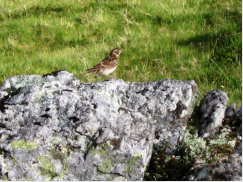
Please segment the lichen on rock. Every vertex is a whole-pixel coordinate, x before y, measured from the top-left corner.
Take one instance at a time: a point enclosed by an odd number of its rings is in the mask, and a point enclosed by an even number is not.
[[[16,149],[21,148],[29,150],[32,149],[36,149],[38,148],[38,144],[33,142],[26,142],[23,140],[16,140],[18,141],[13,141],[11,144],[12,149]]]

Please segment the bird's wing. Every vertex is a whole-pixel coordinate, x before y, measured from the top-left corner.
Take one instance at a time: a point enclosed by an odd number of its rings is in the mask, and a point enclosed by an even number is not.
[[[113,59],[115,60],[106,60],[102,62],[100,63],[107,68],[113,67],[117,66],[118,62],[117,59]]]
[[[95,72],[97,70],[103,69],[107,68],[105,69],[109,68],[112,68],[116,66],[117,66],[117,60],[113,60],[111,61],[107,59],[105,59],[99,63],[92,68],[88,69],[87,71]]]

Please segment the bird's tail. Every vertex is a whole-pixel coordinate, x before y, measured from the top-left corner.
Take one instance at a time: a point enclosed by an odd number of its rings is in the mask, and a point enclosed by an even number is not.
[[[87,73],[81,74],[80,77],[83,77],[91,73],[87,72]]]

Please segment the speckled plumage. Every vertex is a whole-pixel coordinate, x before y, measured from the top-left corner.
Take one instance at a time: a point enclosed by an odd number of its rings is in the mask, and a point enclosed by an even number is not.
[[[104,76],[106,76],[110,77],[109,74],[113,73],[117,67],[119,59],[119,55],[123,52],[119,49],[117,48],[113,48],[115,49],[112,49],[108,57],[105,58],[99,63],[92,68],[85,70],[88,72],[83,74],[80,76],[85,76],[92,73]]]

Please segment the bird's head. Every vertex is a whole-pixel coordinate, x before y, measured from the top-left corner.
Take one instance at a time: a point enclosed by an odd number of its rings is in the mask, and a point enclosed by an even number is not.
[[[119,56],[122,52],[123,51],[117,48],[115,48],[111,50],[110,55],[111,57],[115,57],[118,58]]]

